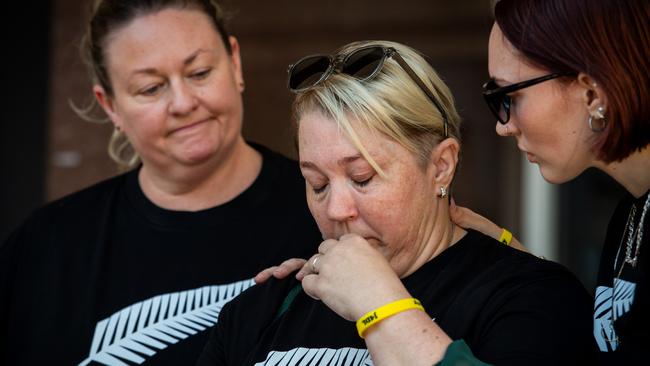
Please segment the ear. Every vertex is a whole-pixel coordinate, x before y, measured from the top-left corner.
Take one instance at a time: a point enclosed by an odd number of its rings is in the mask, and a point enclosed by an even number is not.
[[[458,162],[458,157],[460,149],[459,142],[453,138],[447,138],[438,144],[432,151],[430,155],[429,167],[430,177],[435,186],[434,188],[437,193],[441,187],[449,189],[454,177]]]
[[[234,74],[235,76],[235,81],[241,94],[244,90],[245,86],[242,69],[241,63],[240,50],[238,42],[236,38],[232,36],[229,36],[229,41],[231,50],[231,54],[230,56]]]
[[[110,119],[114,125],[117,130],[123,130],[123,124],[120,116],[116,113],[114,100],[112,96],[108,95],[103,87],[99,85],[93,85],[93,93],[98,103]]]
[[[584,73],[579,73],[577,79],[578,86],[581,88],[581,96],[585,106],[590,114],[594,114],[600,106],[607,110],[607,102],[605,93],[601,86],[590,76]]]

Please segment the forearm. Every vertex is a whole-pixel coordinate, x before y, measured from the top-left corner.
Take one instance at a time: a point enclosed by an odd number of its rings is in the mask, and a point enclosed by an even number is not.
[[[430,366],[435,364],[443,358],[447,348],[452,341],[450,337],[424,312],[419,310],[409,310],[397,314],[385,319],[369,328],[364,334],[366,343],[375,365],[425,365]]]

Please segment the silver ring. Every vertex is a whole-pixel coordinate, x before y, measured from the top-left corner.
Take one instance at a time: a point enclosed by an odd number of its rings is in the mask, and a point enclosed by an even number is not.
[[[314,255],[314,259],[311,262],[311,266],[312,272],[317,273],[318,273],[318,270],[316,266],[318,260],[320,256],[320,254],[315,256]]]

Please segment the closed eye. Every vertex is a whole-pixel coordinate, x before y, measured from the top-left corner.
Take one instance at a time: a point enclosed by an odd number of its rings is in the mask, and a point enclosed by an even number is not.
[[[319,194],[324,192],[327,187],[327,184],[324,185],[320,187],[312,187],[312,189],[315,194]]]
[[[360,187],[364,187],[370,183],[374,176],[374,174],[367,179],[363,180],[355,180],[353,179],[354,184]]]
[[[199,71],[192,74],[191,73],[191,78],[198,80],[200,80],[204,79],[208,77],[212,70],[211,68],[207,68],[209,69],[204,69]]]
[[[139,92],[140,95],[147,96],[153,96],[157,94],[162,88],[162,84],[156,84],[145,88],[140,91]]]

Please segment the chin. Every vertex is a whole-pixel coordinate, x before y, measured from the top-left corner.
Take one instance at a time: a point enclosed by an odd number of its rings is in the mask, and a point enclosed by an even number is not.
[[[553,184],[560,184],[568,182],[574,179],[582,173],[585,169],[577,170],[579,169],[556,168],[550,167],[546,164],[539,164],[540,173],[546,182]]]
[[[180,153],[177,160],[189,165],[195,165],[203,163],[215,157],[217,153],[216,149],[214,147],[208,148],[198,148],[198,146],[188,151],[184,151],[181,155]]]

